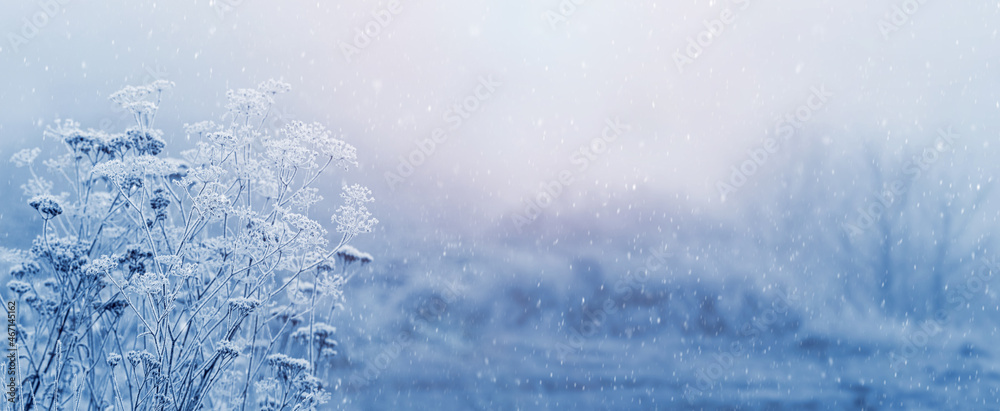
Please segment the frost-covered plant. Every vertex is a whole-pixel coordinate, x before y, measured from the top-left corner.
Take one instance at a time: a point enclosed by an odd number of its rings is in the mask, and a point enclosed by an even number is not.
[[[29,251],[4,250],[5,259],[12,263],[5,300],[25,303],[18,316],[21,353],[20,405],[27,409],[150,409],[187,410],[227,408],[312,409],[329,398],[316,374],[316,361],[336,354],[335,328],[318,321],[316,309],[324,299],[341,298],[348,262],[371,262],[371,256],[346,245],[354,236],[371,231],[376,222],[367,208],[372,192],[358,185],[343,187],[344,203],[332,218],[337,234],[332,243],[326,227],[309,215],[310,206],[324,201],[317,184],[332,166],[346,169],[357,164],[356,150],[322,125],[293,122],[278,131],[264,127],[277,95],[289,91],[288,84],[271,80],[255,89],[230,90],[222,123],[207,121],[186,125],[184,131],[197,145],[179,158],[165,158],[168,134],[154,128],[161,97],[173,84],[162,80],[143,86],[128,86],[109,98],[133,114],[134,126],[117,135],[83,128],[75,121],[56,121],[43,135],[66,149],[64,153],[42,163],[56,181],[44,177],[35,163],[43,151],[37,148],[18,151],[10,160],[32,175],[22,187],[29,205],[41,218],[41,231]],[[307,345],[306,358],[295,358],[293,352],[278,352],[291,338]],[[338,259],[346,269],[332,269]]]

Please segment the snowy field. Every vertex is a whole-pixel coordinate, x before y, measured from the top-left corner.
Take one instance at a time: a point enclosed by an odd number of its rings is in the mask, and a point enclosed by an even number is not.
[[[919,324],[817,310],[840,310],[816,304],[815,298],[826,291],[801,286],[792,292],[772,290],[764,292],[750,280],[715,281],[657,273],[636,286],[630,298],[609,289],[629,270],[615,255],[626,255],[632,248],[616,249],[612,240],[591,250],[575,245],[548,247],[545,261],[523,260],[534,244],[465,247],[440,258],[385,261],[374,266],[371,279],[350,287],[367,298],[353,300],[340,327],[351,335],[344,335],[345,357],[339,375],[361,376],[374,363],[371,382],[341,397],[346,409],[420,409],[430,402],[451,409],[490,410],[535,409],[794,410],[880,410],[995,409],[1000,399],[1000,372],[992,342],[996,337],[995,326],[972,321],[983,315],[961,306],[951,315]],[[448,274],[453,284],[434,284],[436,280],[420,274],[429,265]],[[437,316],[421,318],[422,302],[444,300]],[[508,271],[520,273],[530,280],[510,280]],[[594,309],[607,301],[613,301],[614,310]],[[581,314],[583,300],[590,303],[588,316]],[[399,333],[408,333],[400,345]]]

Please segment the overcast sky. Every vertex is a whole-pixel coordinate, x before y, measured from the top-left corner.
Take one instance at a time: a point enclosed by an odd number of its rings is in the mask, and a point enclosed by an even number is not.
[[[767,137],[781,133],[777,118],[813,104],[795,137],[812,138],[832,131],[839,138],[930,138],[938,128],[950,126],[991,140],[998,135],[1000,46],[996,42],[1000,3],[993,1],[958,2],[743,0],[738,1],[622,2],[588,0],[572,9],[556,0],[454,1],[426,0],[398,3],[368,1],[320,2],[245,0],[147,2],[9,1],[0,14],[0,158],[37,143],[44,125],[59,117],[71,117],[93,128],[125,126],[106,97],[120,87],[163,77],[178,84],[162,107],[159,125],[170,137],[182,124],[219,117],[227,88],[251,87],[268,78],[284,78],[295,90],[280,99],[282,117],[323,122],[357,146],[364,167],[345,178],[369,183],[379,200],[395,204],[430,204],[444,194],[489,216],[507,215],[567,169],[575,182],[551,208],[585,208],[614,194],[654,197],[678,192],[695,207],[720,203],[715,184]],[[394,190],[384,177],[440,127],[447,138]],[[600,136],[610,118],[631,128],[583,163],[575,153]],[[464,101],[478,109],[457,121],[450,108]],[[486,79],[494,90],[475,98],[478,85]],[[356,30],[367,28],[378,35],[358,41]],[[809,98],[816,90],[825,90],[822,105]],[[372,13],[392,16],[381,24]]]

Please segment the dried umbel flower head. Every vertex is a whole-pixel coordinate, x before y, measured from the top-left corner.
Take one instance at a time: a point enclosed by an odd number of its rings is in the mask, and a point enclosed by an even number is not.
[[[336,332],[336,328],[325,323],[317,323],[310,326],[305,326],[298,329],[291,335],[291,339],[302,342],[315,344],[322,357],[334,357],[337,353],[336,348],[339,343],[334,338]]]
[[[344,244],[336,253],[337,258],[345,265],[349,265],[356,262],[363,266],[373,261],[373,257],[370,253],[363,252],[348,244]]]
[[[327,272],[317,278],[316,290],[319,296],[330,296],[332,300],[337,301],[341,300],[343,296],[343,288],[347,281],[347,278],[341,275],[330,275]]]
[[[116,159],[100,163],[92,169],[93,177],[106,178],[118,187],[127,192],[133,188],[140,188],[144,186],[146,178],[152,176],[158,177],[163,176],[171,176],[183,172],[184,164],[176,161],[168,161],[149,155],[141,155],[124,159]],[[152,150],[156,144],[149,143],[153,146],[148,146],[143,150]]]
[[[98,258],[93,259],[83,266],[84,271],[91,275],[99,275],[106,274],[111,270],[118,266],[117,257],[109,256],[105,255]]]
[[[158,221],[166,219],[167,215],[167,209],[171,202],[167,195],[166,191],[162,189],[157,189],[153,191],[153,196],[150,200],[150,207],[155,212],[156,220]]]
[[[127,86],[109,96],[109,100],[119,105],[123,108],[127,108],[128,105],[142,101],[156,94],[158,95],[163,92],[174,87],[174,83],[166,80],[156,80],[149,84],[138,86]]]
[[[224,340],[217,344],[216,352],[223,358],[233,358],[238,357],[242,347],[232,341]]]
[[[32,164],[39,154],[41,150],[38,147],[33,149],[25,149],[21,150],[14,154],[11,158],[11,162],[15,163],[16,167],[23,167]]]
[[[13,266],[10,271],[10,275],[15,279],[21,280],[33,278],[34,277],[41,272],[41,268],[38,263],[31,261],[27,261]]]
[[[265,113],[270,104],[270,98],[262,92],[252,89],[228,90],[227,95],[229,102],[226,107],[232,113],[237,117],[250,116],[257,116]]]
[[[230,210],[230,200],[218,185],[213,183],[209,185],[209,188],[193,198],[194,205],[204,219],[208,221],[215,221],[220,219],[226,215]]]
[[[114,367],[115,367],[120,364],[122,360],[122,356],[116,353],[111,353],[107,355],[107,362],[109,366]]]
[[[37,211],[39,212],[43,219],[49,220],[63,213],[63,209],[56,198],[50,195],[38,195],[29,200],[29,205]]]
[[[299,121],[291,121],[280,130],[279,134],[285,137],[284,141],[298,145],[307,144],[317,149],[310,152],[329,157],[332,162],[346,170],[351,165],[357,165],[357,155],[355,147],[339,139],[335,138],[329,130],[321,124],[315,123],[310,124]]]
[[[109,312],[115,317],[122,315],[127,307],[127,302],[120,300],[115,300],[103,305],[103,309],[108,312]]]
[[[270,79],[258,85],[258,91],[263,93],[272,95],[286,93],[290,91],[292,87],[288,84],[274,79]]]
[[[341,195],[345,202],[338,210],[338,214],[332,217],[332,221],[338,225],[337,231],[343,233],[349,237],[353,237],[360,233],[369,233],[378,222],[368,210],[366,204],[375,200],[370,197],[371,192],[368,188],[355,184],[352,186],[345,186]]]
[[[127,358],[132,367],[137,367],[140,363],[144,367],[146,372],[157,370],[160,368],[161,364],[155,355],[145,350],[141,351],[131,350],[126,353]]]
[[[127,130],[126,135],[128,139],[126,143],[130,149],[134,150],[139,155],[146,155],[155,156],[161,153],[166,144],[162,137],[162,132],[158,130],[150,130],[150,131],[134,129]]]
[[[143,100],[154,92],[154,89],[148,86],[127,86],[109,96],[109,99],[123,108],[127,109],[129,105]]]
[[[272,354],[267,357],[269,364],[274,368],[275,372],[280,379],[286,382],[290,382],[303,372],[309,369],[309,363],[306,359],[293,358],[286,355],[278,353],[279,354]]]
[[[252,298],[236,297],[228,300],[228,303],[231,310],[244,316],[249,314],[256,308],[260,305],[260,301],[256,299]]]
[[[13,292],[18,295],[19,298],[25,293],[31,290],[31,284],[23,281],[17,280],[11,280],[7,285],[9,289]]]
[[[153,82],[148,85],[148,87],[155,91],[160,92],[173,88],[175,85],[173,82],[161,79]]]

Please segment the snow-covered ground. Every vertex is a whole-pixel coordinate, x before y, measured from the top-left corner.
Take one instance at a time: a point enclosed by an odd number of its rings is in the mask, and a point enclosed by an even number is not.
[[[628,277],[646,266],[657,241],[629,241],[606,234],[581,232],[576,236],[560,234],[561,242],[540,247],[534,237],[511,236],[506,241],[464,240],[446,236],[413,238],[412,248],[393,246],[350,286],[344,308],[337,317],[343,358],[331,373],[343,381],[333,400],[342,409],[427,409],[429,403],[440,409],[473,410],[591,409],[732,410],[992,410],[1000,404],[1000,372],[995,345],[996,331],[980,312],[960,307],[946,318],[917,320],[889,319],[874,311],[863,313],[826,302],[830,290],[820,286],[764,281],[758,276],[716,275],[709,264],[673,249],[664,266],[645,277]],[[405,236],[392,241],[396,246],[408,243]]]

